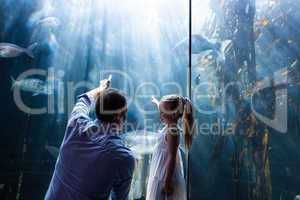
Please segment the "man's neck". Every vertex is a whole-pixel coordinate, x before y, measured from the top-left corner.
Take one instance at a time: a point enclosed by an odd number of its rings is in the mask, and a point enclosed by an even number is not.
[[[119,125],[114,123],[100,122],[99,123],[100,129],[102,133],[114,135],[119,135],[120,131]]]

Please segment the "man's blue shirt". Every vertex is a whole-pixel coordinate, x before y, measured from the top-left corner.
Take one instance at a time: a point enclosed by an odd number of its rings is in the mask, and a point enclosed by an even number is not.
[[[93,121],[89,116],[90,108],[94,99],[86,95],[82,95],[77,102],[72,112],[69,120],[56,164],[53,176],[46,195],[45,200],[97,200],[108,199],[111,193],[112,199],[121,200],[128,199],[128,195],[130,188],[134,166],[134,158],[130,150],[124,146],[119,136],[112,131],[109,127],[103,128],[98,120]]]

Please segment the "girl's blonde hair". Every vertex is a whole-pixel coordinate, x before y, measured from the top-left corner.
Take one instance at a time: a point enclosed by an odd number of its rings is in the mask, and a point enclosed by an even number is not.
[[[161,102],[169,102],[171,106],[172,111],[176,111],[179,115],[177,117],[182,118],[183,124],[183,131],[185,143],[185,146],[189,151],[191,147],[194,134],[194,124],[193,107],[191,101],[187,98],[177,95],[166,95],[168,96],[164,96],[161,100]]]

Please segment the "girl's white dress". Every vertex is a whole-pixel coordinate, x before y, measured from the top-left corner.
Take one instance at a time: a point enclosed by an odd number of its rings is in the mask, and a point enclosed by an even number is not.
[[[173,191],[172,196],[165,196],[163,193],[164,178],[166,173],[167,150],[166,137],[167,131],[166,127],[160,131],[161,135],[154,149],[151,162],[148,182],[147,189],[146,200],[186,200],[186,187],[183,170],[183,165],[180,150],[178,149],[175,168],[172,181]]]

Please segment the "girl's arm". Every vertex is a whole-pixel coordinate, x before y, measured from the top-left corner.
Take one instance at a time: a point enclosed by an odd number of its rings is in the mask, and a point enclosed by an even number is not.
[[[175,168],[177,155],[179,143],[179,137],[178,133],[174,133],[174,130],[168,130],[168,134],[166,134],[166,138],[167,148],[168,149],[167,154],[166,173],[164,185],[164,191],[168,194],[172,193],[173,188],[172,187],[172,180]]]

